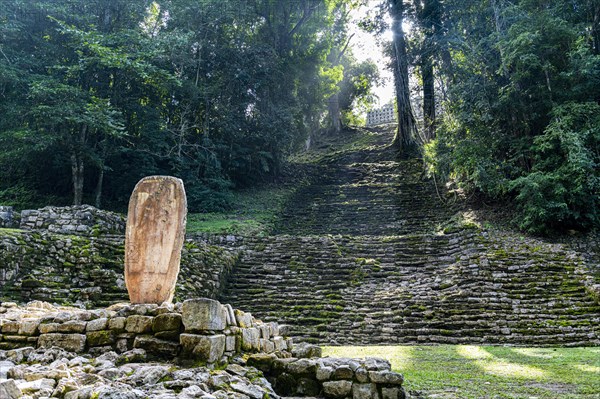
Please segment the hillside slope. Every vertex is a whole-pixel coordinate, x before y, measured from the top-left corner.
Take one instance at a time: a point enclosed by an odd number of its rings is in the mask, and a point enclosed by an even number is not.
[[[420,160],[397,160],[389,146],[391,130],[382,129],[357,135],[357,142],[344,149],[307,157],[314,170],[308,184],[296,192],[288,203],[271,236],[244,238],[243,251],[221,298],[266,320],[284,320],[298,338],[312,342],[338,344],[415,343],[478,343],[540,345],[600,345],[600,306],[585,289],[580,273],[587,268],[590,258],[565,246],[494,229],[487,230],[467,221],[467,210],[458,205],[447,206],[432,182],[423,178]]]

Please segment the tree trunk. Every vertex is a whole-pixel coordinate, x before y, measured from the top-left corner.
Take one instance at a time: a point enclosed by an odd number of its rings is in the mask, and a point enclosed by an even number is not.
[[[81,205],[83,200],[84,172],[84,162],[82,150],[85,145],[87,137],[87,125],[83,125],[80,129],[79,135],[77,143],[73,146],[71,156],[71,164],[73,188],[73,201],[74,205]]]
[[[404,155],[415,145],[415,140],[417,129],[410,101],[410,96],[407,55],[406,52],[406,41],[402,26],[404,10],[403,0],[389,0],[390,8],[390,14],[393,20],[392,26],[395,87],[397,106],[398,126],[396,134],[393,141],[393,145]]]
[[[99,169],[99,175],[96,187],[95,194],[95,205],[96,209],[101,207],[101,203],[102,189],[104,177],[104,165],[101,165]]]
[[[73,205],[81,205],[83,196],[84,170],[84,166],[83,159],[80,153],[75,150],[71,155],[71,164],[73,187]]]
[[[594,54],[599,55],[600,53],[600,2],[593,3],[592,16],[592,37]]]
[[[434,76],[434,74],[432,59],[430,55],[425,55],[422,66],[423,92],[423,111],[424,135],[425,143],[435,138],[436,117],[435,108]]]
[[[341,121],[341,116],[339,104],[339,97],[338,93],[337,93],[329,97],[328,102],[328,111],[331,124],[333,132],[338,133],[341,131],[342,124]]]

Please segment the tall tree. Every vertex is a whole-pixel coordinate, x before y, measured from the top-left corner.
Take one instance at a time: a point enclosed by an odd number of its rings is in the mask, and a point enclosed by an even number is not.
[[[402,154],[406,154],[414,148],[417,135],[417,128],[415,119],[411,104],[407,54],[405,34],[403,28],[403,23],[405,15],[405,6],[403,0],[389,0],[389,12],[392,19],[393,47],[393,68],[395,83],[395,89],[397,109],[398,125],[396,134],[393,140],[393,144]]]
[[[418,26],[422,33],[422,41],[420,44],[418,59],[422,83],[423,101],[423,133],[422,138],[425,143],[435,138],[436,124],[436,104],[435,85],[434,62],[441,56],[444,67],[450,70],[450,55],[443,43],[442,23],[441,19],[442,11],[442,3],[438,0],[414,0],[414,4],[416,12],[416,21]]]

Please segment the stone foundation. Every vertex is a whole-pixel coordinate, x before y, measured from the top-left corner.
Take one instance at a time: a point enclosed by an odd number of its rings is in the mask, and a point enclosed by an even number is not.
[[[175,304],[151,305],[118,304],[105,309],[87,310],[54,306],[44,302],[32,302],[23,307],[10,303],[0,303],[0,397],[21,398],[24,392],[28,398],[59,397],[67,399],[94,398],[114,397],[159,399],[178,398],[177,391],[189,393],[192,397],[246,399],[278,399],[279,395],[314,396],[336,399],[406,399],[402,375],[391,371],[389,362],[382,359],[321,358],[320,348],[311,345],[294,348],[291,339],[286,337],[288,329],[273,322],[265,323],[242,311],[206,298],[197,298]]]
[[[401,374],[391,371],[391,366],[388,360],[373,358],[359,359],[337,358],[278,358],[272,355],[250,355],[247,364],[260,370],[265,374],[277,393],[284,396],[317,396],[322,395],[329,398],[342,398],[365,399],[373,398],[390,399],[404,399],[406,394],[402,387],[403,378]]]
[[[111,351],[121,353],[136,349],[144,349],[148,354],[157,358],[180,359],[192,358],[205,363],[227,363],[230,358],[247,353],[263,353],[286,357],[291,357],[292,340],[279,334],[286,333],[285,328],[281,329],[277,323],[264,323],[248,314],[207,298],[186,300],[182,303],[157,305],[146,304],[140,305],[118,304],[101,310],[85,310],[63,307],[56,307],[45,302],[31,302],[23,309],[12,303],[3,303],[0,307],[0,349],[6,350],[29,346],[40,348],[58,347],[70,352],[95,354]]]

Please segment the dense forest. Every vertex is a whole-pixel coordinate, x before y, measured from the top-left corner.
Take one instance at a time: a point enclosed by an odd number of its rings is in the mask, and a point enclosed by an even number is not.
[[[135,183],[146,174],[169,174],[183,178],[192,212],[228,208],[233,189],[250,186],[278,177],[287,155],[304,147],[309,138],[361,122],[360,110],[372,103],[372,87],[381,79],[374,63],[357,61],[349,47],[351,14],[365,12],[358,25],[381,40],[395,78],[398,131],[393,143],[401,156],[423,156],[429,175],[491,200],[515,204],[520,228],[537,233],[566,228],[586,229],[599,225],[600,197],[600,0],[384,0],[380,2],[333,0],[139,0],[0,0],[0,203],[19,207],[86,202],[105,207],[123,208]],[[382,32],[391,29],[394,39],[386,44]]]
[[[410,63],[421,80],[424,127],[420,131],[426,160],[433,173],[451,178],[469,191],[516,204],[516,224],[524,230],[536,233],[569,228],[589,228],[599,223],[600,208],[600,2],[596,0],[522,0],[518,1],[498,0],[427,0],[415,3],[414,15],[418,30]],[[436,119],[436,108],[442,111]]]
[[[0,203],[22,206],[50,203],[90,203],[100,206],[124,206],[135,183],[143,176],[155,174],[176,175],[184,180],[191,210],[198,211],[227,208],[231,188],[248,186],[278,175],[285,155],[301,146],[310,135],[335,122],[338,126],[356,118],[351,107],[368,99],[370,85],[378,78],[375,64],[356,61],[348,50],[347,18],[352,5],[344,1],[270,1],[171,0],[162,2],[119,0],[46,0],[38,1],[2,0],[0,15],[0,146]]]

